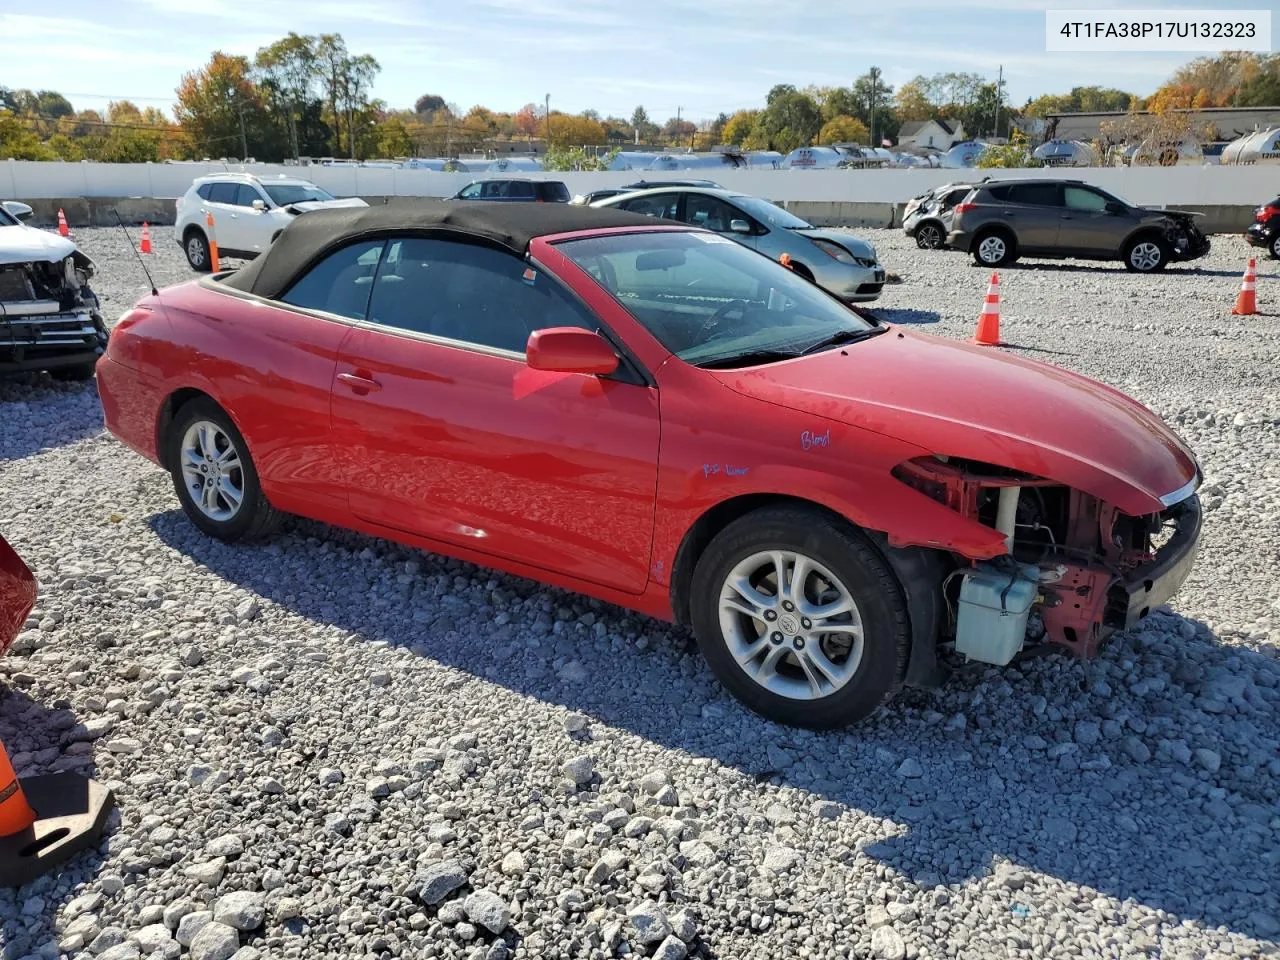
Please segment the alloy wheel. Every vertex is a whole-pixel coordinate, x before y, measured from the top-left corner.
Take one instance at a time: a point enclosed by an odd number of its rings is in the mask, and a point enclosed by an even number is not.
[[[1274,258],[1280,259],[1280,234],[1279,234],[1271,241],[1271,253]]]
[[[848,588],[829,570],[803,553],[786,550],[771,550],[754,553],[736,565],[723,581],[719,599],[719,621],[724,642],[737,665],[752,681],[775,694],[797,700],[820,700],[843,688],[858,672],[864,649],[864,630],[860,612]]]
[[[936,249],[941,246],[942,239],[940,229],[932,224],[928,224],[918,229],[916,236],[918,247],[925,249]]]
[[[1145,241],[1135,245],[1130,252],[1129,258],[1132,266],[1140,272],[1149,272],[1157,268],[1163,260],[1163,254],[1160,248],[1155,242]]]
[[[191,424],[184,435],[181,447],[181,465],[184,484],[192,502],[202,514],[212,520],[223,522],[233,519],[238,513],[244,498],[245,482],[244,471],[239,452],[229,436],[216,424],[207,420],[199,420]]]
[[[196,267],[202,266],[204,262],[204,249],[199,237],[194,235],[187,241],[187,254],[189,262]]]
[[[1007,244],[1000,236],[990,236],[983,239],[979,244],[978,251],[980,258],[986,263],[992,265],[997,264],[1003,260],[1007,251]]]

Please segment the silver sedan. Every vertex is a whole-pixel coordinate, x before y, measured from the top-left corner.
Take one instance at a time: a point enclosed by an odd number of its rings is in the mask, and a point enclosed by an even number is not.
[[[872,245],[845,232],[815,227],[768,201],[723,189],[699,188],[664,188],[624,194],[594,202],[593,207],[617,207],[664,219],[696,225],[723,234],[776,260],[788,256],[792,268],[847,303],[877,300],[885,281],[885,272]]]

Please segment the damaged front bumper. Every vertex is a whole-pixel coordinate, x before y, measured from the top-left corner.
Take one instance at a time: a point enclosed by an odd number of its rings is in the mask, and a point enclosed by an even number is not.
[[[98,300],[87,285],[93,271],[89,260],[77,252],[61,261],[0,264],[0,375],[41,370],[53,371],[73,367],[89,369],[105,351],[109,334],[100,314]]]
[[[1105,628],[1114,631],[1132,628],[1153,610],[1173,597],[1189,575],[1198,552],[1203,516],[1198,496],[1194,494],[1162,513],[1162,520],[1174,527],[1172,535],[1157,551],[1150,562],[1130,572],[1124,580],[1113,584],[1109,589],[1103,623]]]

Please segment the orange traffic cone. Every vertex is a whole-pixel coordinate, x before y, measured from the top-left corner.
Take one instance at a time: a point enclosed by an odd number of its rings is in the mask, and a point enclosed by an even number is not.
[[[1256,262],[1255,258],[1249,258],[1239,293],[1232,311],[1232,315],[1253,315],[1257,313],[1256,289]]]
[[[57,214],[57,227],[59,235],[63,237],[69,236],[69,227],[63,209],[59,207]]]
[[[141,239],[140,245],[141,253],[146,254],[152,253],[152,248],[149,225],[146,221],[142,226]]]
[[[215,223],[213,215],[210,210],[206,215],[206,220],[211,271],[215,273],[220,272],[220,265],[217,242],[215,232]]]
[[[975,335],[972,342],[979,345],[990,346],[1000,346],[1004,345],[1000,338],[999,326],[1000,316],[999,280],[998,274],[993,272],[990,281],[983,308],[979,316]]]
[[[6,751],[0,742],[0,837],[7,837],[24,831],[36,821],[36,814],[29,804]]]
[[[19,887],[83,850],[96,846],[105,831],[108,816],[115,803],[112,793],[105,785],[72,772],[17,778],[4,746],[0,742],[0,888]]]

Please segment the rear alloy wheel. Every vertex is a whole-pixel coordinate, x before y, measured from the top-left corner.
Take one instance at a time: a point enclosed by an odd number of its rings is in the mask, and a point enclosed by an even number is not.
[[[211,260],[208,242],[202,233],[198,230],[193,229],[187,234],[184,244],[184,250],[190,266],[198,272],[211,272]]]
[[[1270,253],[1272,258],[1275,259],[1280,260],[1280,233],[1278,233],[1272,240],[1270,246]]]
[[[205,533],[230,542],[264,535],[277,526],[282,515],[272,507],[261,490],[257,473],[244,440],[226,413],[209,399],[196,399],[184,406],[175,417],[168,439],[167,459],[177,495],[189,519]]]
[[[915,234],[915,239],[919,249],[940,249],[943,245],[944,239],[941,227],[933,223],[925,223],[918,227]]]
[[[869,716],[901,680],[909,648],[907,618],[900,585],[876,548],[857,531],[811,509],[775,508],[755,512],[731,524],[714,539],[698,562],[692,585],[692,621],[701,650],[722,684],[756,712],[781,723],[820,729],[846,725]]]
[[[1125,260],[1126,268],[1132,272],[1149,273],[1157,272],[1166,266],[1168,257],[1162,244],[1157,240],[1150,238],[1140,238],[1129,245],[1125,252]]]
[[[995,232],[980,235],[973,247],[973,255],[976,263],[981,266],[992,268],[1000,267],[1012,262],[1015,258],[1011,239],[1002,233]]]

